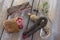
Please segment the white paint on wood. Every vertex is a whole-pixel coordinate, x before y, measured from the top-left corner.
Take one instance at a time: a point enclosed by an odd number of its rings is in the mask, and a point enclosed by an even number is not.
[[[29,2],[32,3],[32,0],[14,0],[13,6],[19,5],[25,2]]]
[[[23,21],[23,26],[24,28],[17,33],[8,33],[4,30],[1,40],[23,40],[22,37],[23,32],[27,25],[28,19],[27,15],[24,11],[23,13],[23,17],[22,15]],[[14,0],[12,7],[13,6],[19,5],[27,1],[29,0]],[[8,3],[4,3],[8,6],[10,6],[6,4]],[[17,14],[20,15],[20,14],[21,13]],[[7,2],[9,2],[8,0]],[[12,16],[13,16],[13,15],[12,14]],[[14,14],[14,16],[15,16],[15,15]],[[9,18],[10,20],[10,17]]]
[[[60,40],[60,0],[56,0],[57,4],[56,4],[55,16],[54,16],[54,23],[53,23],[53,28],[54,28],[52,33],[54,33],[52,34],[53,35],[54,40]],[[54,35],[53,34],[54,34]]]
[[[5,31],[3,33],[1,40],[22,40],[22,32],[23,32],[23,30],[21,30],[19,33],[13,33],[13,34],[10,34]],[[5,0],[3,8],[2,8],[1,17],[3,17],[2,19],[2,21],[6,19],[7,12],[6,12],[7,8],[9,8],[11,4],[12,0],[9,0],[7,1],[7,0]],[[49,4],[50,4],[50,9],[49,9],[49,16],[52,21],[54,19],[55,15],[54,15],[54,12],[55,12],[55,7],[56,7],[56,0],[51,1],[53,0],[49,1]],[[23,2],[26,2],[29,1],[30,3],[33,3],[30,0],[14,0],[13,6],[19,5],[22,4]],[[39,37],[39,30],[38,33],[36,33],[36,35],[34,34],[36,37],[34,38],[34,40],[41,40],[39,39],[40,37]],[[24,21],[24,26],[26,26],[27,25],[27,21],[28,19],[27,19],[27,16],[26,17],[24,17],[24,19],[25,21]],[[31,40],[31,38],[28,38],[28,40]],[[36,8],[36,6],[34,6],[33,8]],[[31,22],[28,24],[31,25]],[[34,5],[38,5],[34,3]],[[2,16],[2,13],[3,13],[4,15]],[[36,3],[38,3],[35,1]],[[54,10],[52,11],[52,10]],[[26,15],[24,14],[24,15]],[[52,4],[53,4],[53,5]],[[5,18],[4,17],[5,17]],[[4,18],[4,19],[3,19]],[[1,24],[2,25],[2,24]],[[1,26],[2,27],[2,26]],[[2,28],[1,29],[2,29]],[[38,36],[37,36],[38,35]],[[38,39],[37,38],[38,38]]]
[[[48,23],[48,26],[49,26],[51,33],[51,35],[49,37],[41,39],[39,35],[40,35],[40,32],[39,31],[36,32],[33,37],[33,40],[54,40],[54,37],[53,38],[54,34],[52,33],[53,31],[52,29],[54,29],[55,26],[53,28],[53,25],[56,25],[57,26],[57,25],[55,24],[56,22],[54,21],[56,17],[55,16],[56,16],[55,11],[56,10],[56,3],[57,3],[57,0],[50,0],[48,1],[49,2],[49,13],[48,13],[48,16],[53,23],[51,26],[51,23]],[[43,1],[43,0],[40,1],[42,3],[41,1]],[[44,1],[45,1],[45,0]],[[56,28],[55,28],[56,29]],[[55,32],[54,33],[55,33]]]
[[[1,34],[3,30],[3,21],[6,19],[7,15],[7,8],[9,8],[11,4],[12,0],[4,0],[5,1],[2,6],[0,10],[1,10],[0,13],[0,37],[1,35]],[[2,0],[2,1],[3,1],[3,0]]]
[[[55,14],[56,8],[57,0],[50,0],[48,1],[49,3],[49,11],[48,16],[52,22],[50,26],[51,31],[50,29],[51,33],[50,36],[46,38],[42,39],[45,40],[54,40],[55,37],[54,36],[56,35],[57,31],[57,22],[56,24],[57,20],[56,17],[57,19],[56,14],[56,12]]]
[[[54,20],[56,14],[55,13],[56,8],[57,0],[51,0],[47,1],[49,2],[49,14],[48,15],[51,20]]]
[[[33,34],[33,36],[32,40],[42,40],[40,37],[40,30],[38,31],[37,32]],[[33,9],[37,9],[38,8],[38,4],[39,0],[34,0],[34,2]],[[34,15],[38,14],[36,15],[40,17],[40,13],[33,12]],[[32,21],[31,23],[33,24]]]

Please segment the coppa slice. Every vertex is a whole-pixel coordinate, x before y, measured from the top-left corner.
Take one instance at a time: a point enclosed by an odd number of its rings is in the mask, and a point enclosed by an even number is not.
[[[22,25],[18,25],[17,20],[19,18],[13,18],[9,20],[5,20],[3,23],[5,30],[10,33],[14,32],[18,32],[20,28],[18,28]],[[21,22],[20,21],[20,23],[21,23]]]

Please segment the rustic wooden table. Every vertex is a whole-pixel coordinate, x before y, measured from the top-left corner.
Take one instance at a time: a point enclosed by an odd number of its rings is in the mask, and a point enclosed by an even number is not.
[[[24,21],[23,25],[24,24],[23,26],[25,27],[17,33],[7,33],[4,29],[3,27],[0,27],[0,39],[3,40],[25,40],[23,39],[22,38],[22,34],[24,30],[23,29],[26,28],[27,29],[34,23],[32,22],[31,21],[26,15],[25,13],[23,17],[23,23]],[[2,9],[1,12],[2,13],[4,13],[4,16],[1,17],[5,18],[1,20],[4,21],[6,19],[7,15],[7,11],[6,11],[9,7],[19,5],[24,2],[25,2],[29,1],[32,6],[32,10],[35,9],[37,9],[37,7],[39,0],[24,0],[26,1],[22,0],[4,0],[4,3],[2,4],[4,4]],[[38,31],[34,34],[29,37],[30,38],[24,39],[27,40],[53,40],[49,38],[51,37],[49,37],[48,39],[41,39],[40,36],[40,30]],[[30,11],[34,14],[40,16],[40,13],[38,13],[38,14],[32,11]],[[52,10],[49,11],[52,13],[54,12],[51,12]],[[51,16],[53,14],[49,15]],[[54,19],[50,17],[52,19],[50,20]],[[1,25],[2,26],[2,22]],[[53,10],[54,10],[54,9],[53,8]],[[9,16],[8,17],[9,19]],[[52,16],[52,17],[53,17],[54,16]]]

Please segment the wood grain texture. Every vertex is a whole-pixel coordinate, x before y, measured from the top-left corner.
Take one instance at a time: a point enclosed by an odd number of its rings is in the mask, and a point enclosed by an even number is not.
[[[54,28],[52,32],[53,32],[54,36],[53,34],[53,40],[60,40],[60,10],[59,12],[60,8],[60,4],[59,6],[60,2],[60,0],[54,0],[57,2],[56,7],[54,19],[53,28]]]
[[[23,27],[25,28],[21,29],[20,30],[18,33],[8,33],[5,31],[4,30],[2,40],[23,40],[22,37],[23,32],[25,29],[27,25],[28,18],[26,13],[23,13],[23,17],[22,15],[23,21]]]
[[[0,11],[0,38],[3,30],[3,21],[6,19],[7,15],[7,9],[11,6],[12,0],[2,0],[2,5],[0,5],[1,6]],[[10,2],[7,2],[8,1]]]
[[[23,29],[21,30],[17,33],[8,33],[5,31],[4,30],[2,40],[19,40],[17,39],[21,40],[22,39],[22,35]],[[23,17],[23,23],[24,25],[23,25],[25,29],[25,26],[27,23],[27,16],[26,19],[24,14]],[[9,18],[10,18],[10,17],[9,16]]]
[[[4,3],[4,0],[0,0],[0,13],[2,8],[2,7]]]
[[[40,30],[38,31],[37,32],[33,34],[33,36],[32,40],[41,40],[40,36],[39,32],[40,34]],[[41,0],[35,0],[33,8],[36,9],[40,10],[38,9],[39,3],[39,1]],[[40,13],[33,12],[34,15],[40,16]]]
[[[28,18],[28,19],[27,23],[28,21],[27,25],[26,29],[27,29],[33,24],[30,19],[31,18]],[[27,0],[31,3],[29,4],[32,5],[32,7],[33,7],[33,5],[34,0]],[[31,40],[32,38],[32,36],[31,36],[26,39],[24,40]],[[30,11],[32,14],[32,11],[31,10],[34,8],[32,8],[31,9]],[[29,17],[28,15],[27,13],[27,17]]]
[[[21,17],[23,18],[23,24],[24,28],[17,33],[8,33],[4,30],[1,40],[23,40],[25,39],[22,39],[22,34],[25,29],[26,29],[28,23],[28,27],[27,30],[32,24],[33,26],[33,22],[31,22],[31,19],[30,21],[27,15],[27,13],[24,14],[23,13]],[[10,7],[13,0],[5,0],[4,3],[1,13],[0,17],[1,16],[2,20],[2,21],[6,19],[7,15],[7,14],[6,10]],[[46,39],[41,39],[40,36],[40,30],[38,31],[33,35],[26,39],[25,40],[50,40],[51,39],[52,40],[51,37],[50,37]],[[13,6],[19,5],[25,2],[29,2],[27,1],[31,2],[29,3],[32,4],[32,0],[18,0],[14,0],[12,7]],[[37,7],[39,0],[35,0],[34,2],[33,9],[37,9]],[[50,11],[51,15],[50,13],[49,16],[51,20],[51,16],[52,18],[53,16],[52,21],[54,17],[53,15],[55,14],[52,15],[52,13],[55,13],[53,12],[51,12],[52,9]],[[0,28],[2,32],[3,27],[1,23],[1,28]],[[36,13],[32,11],[32,13],[36,15]],[[53,6],[53,10],[55,10],[55,7],[54,8]],[[1,14],[2,15],[3,12],[4,14],[2,17]],[[40,16],[39,12],[37,15]],[[9,18],[11,17],[10,15]],[[52,8],[52,7],[49,7],[51,8]],[[19,13],[18,15],[20,15]],[[13,16],[13,15],[12,14],[12,16]],[[4,19],[3,20],[3,18],[4,18]],[[51,25],[50,24],[50,26],[51,26]],[[0,33],[1,33],[1,32],[0,31]],[[52,35],[53,35],[53,34],[52,33]]]
[[[50,36],[46,38],[44,38],[43,39],[40,37],[40,31],[37,31],[34,35],[33,37],[33,40],[56,40],[54,39],[55,37],[53,35],[55,35],[53,31],[55,30],[53,29],[55,26],[53,27],[54,24],[55,23],[54,20],[55,20],[55,15],[57,15],[54,13],[56,9],[56,0],[53,1],[51,0],[48,1],[49,2],[50,8],[49,8],[49,13],[48,13],[48,16],[52,22],[52,23],[48,22],[48,24],[47,24],[50,29],[50,31],[51,33]],[[39,13],[37,14],[39,16],[41,15]],[[43,1],[41,0],[40,2]],[[54,2],[54,4],[52,4]],[[58,37],[56,36],[56,37]],[[57,17],[56,17],[57,18]],[[53,24],[52,24],[53,23]],[[56,25],[56,24],[55,24]],[[56,29],[56,28],[55,28]],[[53,30],[53,31],[52,30]]]
[[[1,37],[2,31],[3,30],[3,27],[2,27],[1,22],[2,22],[2,20],[4,20],[4,19],[2,19],[3,17],[0,17],[0,25],[1,27],[0,27],[0,37]],[[0,12],[2,11],[3,3],[4,1],[3,0],[0,0]],[[3,15],[1,15],[2,13],[0,13],[1,16],[3,16]],[[1,20],[2,19],[2,20]]]
[[[24,18],[23,19],[23,27],[25,27],[18,32],[19,33],[8,33],[4,30],[1,40],[25,40],[21,38],[23,37],[22,36],[23,32],[26,28],[28,21],[27,11],[26,13],[24,12],[23,11],[22,16],[20,13],[17,15],[20,15],[20,17]],[[14,0],[12,7],[13,6],[20,5],[22,3],[27,1],[29,0],[23,1],[25,0]],[[9,20],[10,18],[12,16],[9,16]],[[11,15],[14,16],[16,15]]]

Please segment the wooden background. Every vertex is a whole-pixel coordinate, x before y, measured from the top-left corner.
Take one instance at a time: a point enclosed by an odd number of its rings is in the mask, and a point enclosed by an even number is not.
[[[40,37],[40,31],[38,31],[30,37],[25,40],[60,40],[60,37],[57,35],[60,35],[59,31],[60,33],[59,27],[60,29],[59,24],[60,26],[60,22],[59,19],[60,21],[59,16],[60,16],[59,13],[60,15],[59,9],[60,11],[59,7],[60,7],[59,5],[60,1],[58,0],[59,1],[55,0],[50,0],[48,1],[50,6],[49,8],[49,12],[48,15],[52,22],[52,26],[51,24],[49,27],[51,26],[51,32],[52,32],[50,36],[50,37],[42,39]],[[0,0],[0,40],[23,40],[21,36],[22,36],[22,34],[23,30],[18,33],[11,33],[11,34],[6,32],[4,29],[3,24],[2,26],[2,22],[7,18],[7,10],[9,7],[19,5],[23,3],[24,2],[25,2],[29,1],[32,6],[32,4],[33,0]],[[29,28],[31,24],[34,24],[29,20],[30,19],[26,17],[28,16],[24,15],[23,19],[24,17],[24,26],[27,26],[27,30]],[[37,7],[39,0],[34,0],[33,7],[32,9],[38,8]],[[32,13],[36,15],[36,14],[36,13],[32,11]],[[39,17],[40,15],[41,14],[37,14]],[[41,2],[42,0],[39,1]],[[56,5],[57,5],[57,6],[56,7]]]

